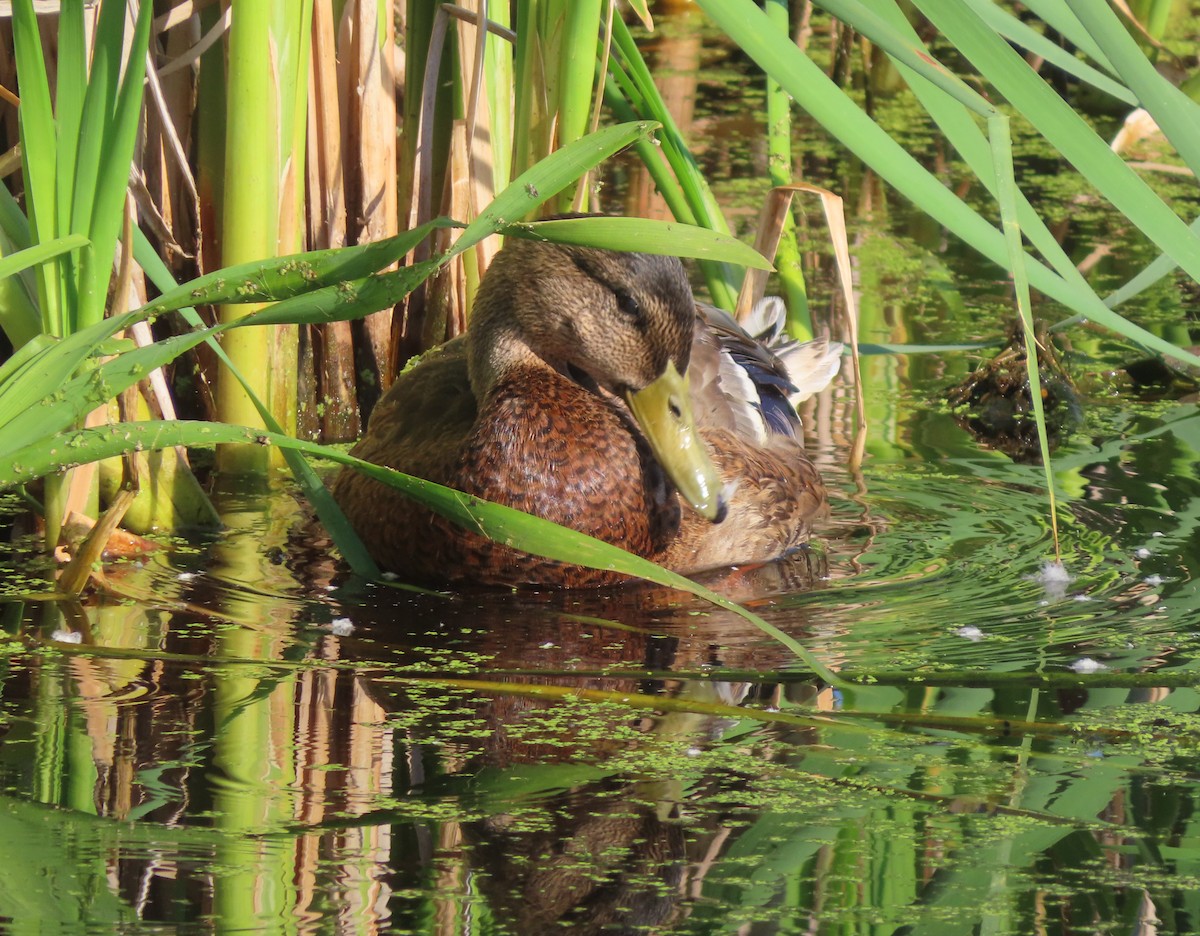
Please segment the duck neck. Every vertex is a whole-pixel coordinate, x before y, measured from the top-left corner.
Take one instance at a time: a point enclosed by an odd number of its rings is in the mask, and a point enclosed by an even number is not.
[[[470,347],[468,359],[468,372],[472,391],[477,400],[482,402],[505,376],[518,370],[554,372],[559,370],[533,350],[518,322],[504,312],[503,303],[477,302],[470,326]]]

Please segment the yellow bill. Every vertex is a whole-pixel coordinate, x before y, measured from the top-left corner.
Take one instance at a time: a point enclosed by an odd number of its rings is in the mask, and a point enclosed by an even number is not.
[[[631,411],[647,439],[655,456],[682,496],[700,515],[714,522],[723,520],[728,508],[722,493],[722,483],[696,429],[693,417],[687,377],[679,374],[673,362],[669,362],[666,371],[644,389],[627,393],[626,398]]]

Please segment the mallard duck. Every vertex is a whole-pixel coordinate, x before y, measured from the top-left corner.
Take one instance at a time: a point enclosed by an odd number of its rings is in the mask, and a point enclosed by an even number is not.
[[[480,284],[469,332],[426,355],[401,375],[376,407],[364,437],[351,452],[357,456],[549,519],[612,543],[685,574],[718,567],[777,559],[806,542],[812,520],[827,507],[820,474],[803,452],[797,414],[787,398],[795,381],[779,358],[722,314],[696,305],[679,259],[509,238]],[[537,558],[495,543],[438,517],[394,490],[346,467],[335,480],[333,494],[379,564],[408,580],[486,584],[578,586],[611,583],[622,576]],[[807,364],[828,382],[836,370],[839,347],[809,346]]]

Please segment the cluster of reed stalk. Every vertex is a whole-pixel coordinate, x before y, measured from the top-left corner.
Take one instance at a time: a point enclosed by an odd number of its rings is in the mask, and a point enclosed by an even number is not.
[[[1,487],[43,478],[48,545],[71,512],[99,517],[101,491],[137,529],[171,529],[216,519],[187,467],[187,446],[219,444],[218,469],[228,475],[262,475],[283,457],[323,513],[353,565],[371,571],[300,452],[332,453],[312,442],[353,439],[381,391],[408,357],[466,328],[473,294],[502,234],[528,237],[532,217],[595,208],[591,172],[624,146],[636,150],[680,228],[632,218],[540,222],[536,236],[697,257],[714,303],[732,309],[762,287],[761,277],[744,286],[742,268],[764,267],[762,256],[729,237],[724,219],[644,61],[626,19],[653,25],[644,0],[478,0],[460,5],[378,0],[182,3],[162,11],[124,0],[68,0],[40,18],[32,0],[12,0],[12,56],[0,59],[0,85],[10,89],[8,175],[0,195],[0,326],[14,350],[0,372]],[[900,194],[1009,273],[1020,318],[1032,325],[1031,289],[1160,353],[1198,364],[1200,360],[1123,318],[1112,308],[1176,266],[1200,278],[1200,238],[1052,88],[1043,72],[1053,67],[1131,107],[1143,105],[1189,169],[1200,167],[1196,104],[1154,69],[1154,45],[1132,23],[1163,29],[1162,3],[1115,9],[1093,0],[1026,0],[1035,22],[992,0],[816,3],[844,37],[856,37],[902,78],[996,204],[991,211],[975,210],[897,144],[802,48],[814,3],[696,0],[696,6],[761,68],[769,85],[765,128],[773,159],[764,190],[791,191],[790,116],[799,106]],[[1014,114],[1029,123],[1163,254],[1115,296],[1099,297],[1017,186],[1008,124]],[[797,332],[809,326],[784,197],[775,197],[784,282]],[[969,65],[968,81],[936,60],[917,27],[932,27]],[[381,475],[452,514],[459,502],[392,471]],[[546,551],[544,525],[530,528],[530,546]],[[847,255],[842,288],[854,292]]]

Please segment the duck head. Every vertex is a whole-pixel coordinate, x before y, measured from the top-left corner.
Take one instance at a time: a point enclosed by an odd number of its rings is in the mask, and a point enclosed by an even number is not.
[[[656,458],[686,502],[707,519],[719,523],[727,513],[722,484],[696,429],[687,375],[695,324],[695,301],[678,258],[554,244],[510,237],[491,265],[478,293],[472,320],[471,383],[478,400],[508,367],[533,356],[584,386],[603,389],[625,400]]]

